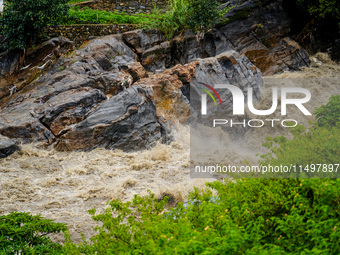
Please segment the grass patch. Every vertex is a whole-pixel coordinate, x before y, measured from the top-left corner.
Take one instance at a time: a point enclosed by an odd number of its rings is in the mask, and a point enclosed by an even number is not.
[[[87,0],[71,0],[67,3],[72,4],[84,2]]]
[[[149,18],[145,17],[139,17],[133,16],[123,15],[124,13],[120,14],[104,11],[98,11],[98,22],[97,19],[97,10],[86,8],[82,10],[78,7],[74,7],[76,8],[71,8],[68,13],[71,18],[67,20],[67,24],[79,24],[79,20],[84,21],[95,23],[104,24],[143,24],[147,22],[148,22]]]

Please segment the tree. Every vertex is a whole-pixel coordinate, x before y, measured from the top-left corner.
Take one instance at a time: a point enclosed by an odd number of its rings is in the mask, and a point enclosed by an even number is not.
[[[6,3],[2,17],[0,21],[0,30],[3,36],[7,37],[5,44],[5,48],[9,50],[24,50],[33,44],[37,38],[37,37],[47,25],[55,25],[65,17],[67,16],[67,12],[69,8],[67,4],[69,0],[11,0]]]

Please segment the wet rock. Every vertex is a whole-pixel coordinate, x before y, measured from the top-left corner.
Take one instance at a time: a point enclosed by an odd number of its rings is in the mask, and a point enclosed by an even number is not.
[[[69,127],[68,130],[64,130],[65,134],[61,135],[56,147],[60,150],[87,149],[93,149],[99,147],[103,147],[109,149],[134,150],[148,147],[160,140],[165,140],[169,138],[169,130],[160,120],[156,114],[156,107],[153,101],[154,95],[152,89],[145,86],[133,86],[106,101],[89,113],[86,119],[79,123]]]
[[[127,32],[122,34],[123,38],[127,44],[128,45],[138,54],[140,54],[153,47],[160,44],[166,40],[159,30],[155,29],[150,30],[146,30],[138,29],[139,30],[135,30]]]
[[[260,70],[256,66],[250,62],[248,58],[243,55],[241,55],[235,51],[231,50],[218,55],[214,57],[203,59],[199,59],[199,64],[196,69],[196,77],[192,80],[191,84],[194,85],[200,82],[212,85],[217,84],[230,84],[239,87],[242,91],[246,92],[249,87],[254,88],[254,94],[255,98],[260,99],[260,89],[263,85],[262,74]],[[231,108],[231,103],[230,96],[224,97],[221,96],[223,105],[230,106]],[[224,91],[220,93],[222,95],[227,91]]]
[[[61,36],[59,36],[51,39],[41,45],[37,47],[31,52],[28,55],[25,60],[27,65],[29,64],[33,66],[37,64],[41,65],[41,63],[44,63],[44,60],[49,60],[52,56],[57,57],[67,52],[72,49],[74,45],[73,42],[66,38]],[[50,57],[46,57],[49,56],[50,54]]]
[[[230,1],[220,7],[233,7],[225,15],[227,22],[220,24],[210,32],[205,35],[203,39],[199,39],[195,33],[191,31],[184,31],[181,35],[176,37],[170,42],[166,41],[157,30],[152,30],[151,36],[142,30],[131,31],[123,34],[123,38],[127,43],[138,55],[142,64],[148,72],[157,72],[174,66],[178,64],[187,64],[199,58],[213,57],[229,50],[234,50],[247,56],[253,64],[259,68],[265,76],[289,70],[299,70],[301,66],[306,66],[310,65],[308,53],[294,41],[288,37],[290,30],[290,21],[282,6],[282,1],[267,1],[252,0],[248,1]]]
[[[155,74],[148,78],[142,79],[133,85],[144,85],[152,87],[154,94],[154,101],[156,105],[157,109],[157,115],[161,118],[174,124],[178,122],[185,123],[188,119],[190,115],[190,104],[188,100],[182,92],[182,88],[190,83],[192,78],[195,77],[195,72],[198,62],[193,62],[184,66],[178,65],[159,74]]]
[[[183,32],[180,36],[175,37],[171,42],[171,65],[181,64],[183,65],[191,62],[201,57],[205,57],[202,53],[202,46],[200,43],[200,41],[197,36],[193,31],[188,31],[188,30]]]
[[[123,41],[120,35],[112,35],[93,40],[86,45],[81,49],[68,56],[61,57],[55,65],[42,76],[39,80],[19,89],[15,94],[2,100],[0,104],[0,134],[13,138],[18,138],[25,142],[40,141],[44,141],[49,143],[53,142],[62,130],[85,119],[89,111],[98,106],[103,101],[123,90],[121,84],[131,76],[127,70],[135,70],[131,64],[136,63],[136,55]],[[139,67],[138,75],[143,76],[141,67]]]
[[[145,78],[149,76],[147,71],[145,69],[139,62],[137,62],[129,64],[127,72],[132,76],[133,80],[133,82],[135,82],[143,78]]]
[[[141,63],[145,68],[147,71],[152,72],[158,69],[163,69],[171,67],[171,51],[170,42],[166,41],[147,50],[142,53],[140,59],[141,57]]]
[[[15,151],[20,150],[20,147],[16,145],[14,141],[11,140],[6,137],[0,135],[0,159],[3,158],[5,158],[9,156],[15,152]]]
[[[10,90],[15,84],[17,92],[34,81],[54,64],[58,60],[60,56],[66,53],[73,48],[73,42],[63,37],[56,37],[58,38],[53,38],[43,44],[28,52],[23,66],[18,71],[20,54],[13,52],[0,54],[0,99],[10,95]]]
[[[102,101],[106,99],[105,94],[99,90],[86,87],[71,90],[61,93],[54,97],[53,97],[40,107],[35,108],[34,113],[35,117],[42,116],[38,119],[47,127],[51,130],[54,135],[57,136],[61,130],[65,128],[70,125],[77,123],[83,120],[87,112],[97,105]]]
[[[0,113],[0,134],[6,136],[10,138],[19,139],[24,142],[43,141],[48,142],[52,142],[54,137],[51,131],[44,126],[38,119],[32,116],[31,111],[34,105],[27,102],[22,104],[18,103],[21,99],[20,98],[15,107],[13,104],[11,109],[7,109]]]

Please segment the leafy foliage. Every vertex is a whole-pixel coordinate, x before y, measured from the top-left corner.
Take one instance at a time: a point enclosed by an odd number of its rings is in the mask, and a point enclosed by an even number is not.
[[[48,24],[56,24],[67,15],[67,11],[69,7],[67,4],[68,0],[12,0],[6,3],[3,15],[0,21],[0,25],[1,33],[8,38],[5,44],[5,48],[12,50],[21,49],[25,49],[26,46],[30,46],[34,41],[37,35],[39,35]]]
[[[185,29],[188,28],[186,21],[188,6],[188,0],[170,0],[170,10],[167,12],[160,15],[159,10],[155,7],[154,15],[158,15],[162,19],[149,20],[143,24],[145,28],[157,28],[164,34],[167,39],[171,39]]]
[[[220,15],[220,12],[217,7],[219,6],[219,2],[216,0],[207,1],[205,0],[188,0],[188,11],[186,20],[190,28],[196,31],[202,31],[206,32],[207,31],[215,25]]]
[[[327,104],[322,106],[315,111],[318,126],[322,126],[339,127],[340,121],[340,95],[333,95],[330,99],[330,100]]]
[[[218,1],[216,0],[209,1],[205,0],[170,0],[170,10],[164,14],[160,15],[161,20],[150,20],[143,25],[147,28],[158,28],[164,34],[167,39],[171,39],[175,36],[179,34],[186,29],[191,29],[197,32],[205,33],[215,25],[222,18],[223,20],[223,14],[225,14],[228,9],[222,10],[218,10]],[[155,14],[158,14],[158,10],[155,8]]]
[[[81,0],[69,0],[68,2],[69,4],[73,4],[78,3],[85,2],[87,1]]]
[[[299,125],[293,129],[292,128],[293,139],[289,140],[284,136],[274,137],[276,138],[267,137],[264,146],[270,149],[270,153],[260,156],[264,159],[260,163],[264,165],[271,165],[276,166],[285,165],[287,166],[292,165],[296,167],[296,169],[307,169],[302,171],[301,175],[299,170],[296,176],[303,177],[338,177],[340,169],[336,169],[336,164],[339,164],[340,152],[340,131],[339,127],[340,119],[340,105],[339,107],[340,95],[332,96],[330,100],[327,104],[315,110],[317,119],[310,131],[306,131],[305,127]],[[319,169],[309,169],[310,164]]]
[[[335,0],[297,0],[298,5],[302,8],[303,8],[307,9],[311,16],[318,19],[323,19],[328,17],[326,16],[328,16],[339,21],[340,21],[340,5],[339,1]]]
[[[38,215],[33,216],[28,213],[14,212],[0,217],[0,254],[4,254],[8,255],[13,254],[59,254],[62,250],[62,245],[52,242],[47,235],[53,233],[58,233],[66,230],[66,225],[62,223],[55,223],[51,220],[46,219]]]
[[[123,203],[119,200],[111,201],[107,210],[102,214],[95,215],[95,210],[90,210],[94,220],[101,222],[103,226],[97,228],[98,234],[91,239],[92,244],[84,243],[76,245],[69,238],[65,246],[65,253],[70,254],[215,254],[313,254],[339,254],[340,246],[338,241],[340,237],[339,227],[340,192],[338,188],[340,183],[338,179],[331,180],[327,179],[308,180],[288,179],[250,179],[246,180],[231,180],[224,183],[218,182],[206,184],[217,192],[215,196],[210,189],[202,191],[196,190],[190,194],[190,202],[186,207],[181,203],[168,211],[165,210],[165,201],[158,201],[151,192],[147,197],[135,196],[132,202]]]

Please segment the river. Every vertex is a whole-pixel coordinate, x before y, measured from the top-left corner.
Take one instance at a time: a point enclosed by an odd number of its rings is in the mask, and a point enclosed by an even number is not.
[[[214,179],[193,179],[189,178],[190,152],[190,127],[181,125],[174,133],[175,141],[168,145],[158,144],[149,150],[128,153],[118,150],[109,151],[104,149],[97,149],[90,152],[60,152],[50,148],[44,148],[38,144],[30,144],[22,145],[22,150],[1,161],[0,166],[0,214],[6,214],[12,211],[27,211],[60,222],[68,223],[73,239],[79,241],[81,231],[87,237],[91,236],[94,223],[86,211],[94,207],[102,211],[105,207],[107,201],[113,199],[121,199],[125,201],[132,199],[135,194],[146,194],[148,188],[159,197],[165,194],[171,195],[177,201],[185,201],[189,191],[195,187],[204,188],[204,183]],[[319,66],[312,67],[296,72],[287,72],[277,75],[264,77],[265,86],[260,104],[268,108],[271,104],[271,91],[265,88],[275,85],[279,87],[290,86],[289,81],[294,82],[296,86],[303,87],[309,89],[313,98],[306,106],[311,111],[327,102],[330,96],[340,92],[340,66],[333,63],[323,63]],[[241,141],[233,141],[224,151],[228,156],[229,163],[240,164],[246,160],[255,165],[258,159],[256,153],[266,153],[265,149],[261,146],[266,136],[288,134],[288,129],[282,128],[273,129],[265,128],[250,129]],[[291,109],[286,118],[298,118],[299,109]],[[299,123],[307,126],[312,117],[302,119]],[[61,237],[56,239],[62,241]]]

